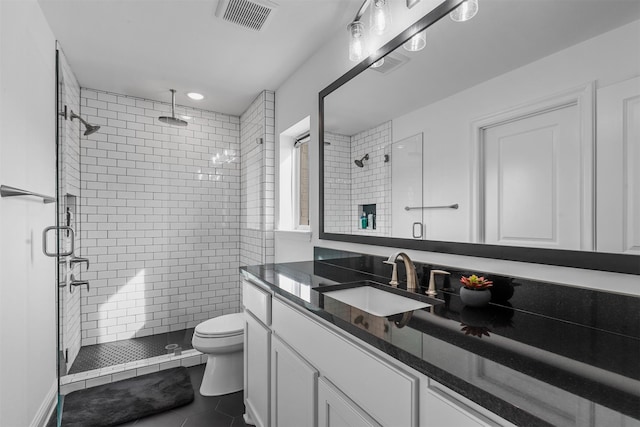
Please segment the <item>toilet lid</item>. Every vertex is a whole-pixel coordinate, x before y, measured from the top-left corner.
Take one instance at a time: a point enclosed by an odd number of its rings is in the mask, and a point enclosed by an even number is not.
[[[236,313],[234,314],[229,314],[210,319],[197,325],[195,329],[195,333],[200,336],[211,337],[221,337],[239,335],[244,332],[244,313]]]

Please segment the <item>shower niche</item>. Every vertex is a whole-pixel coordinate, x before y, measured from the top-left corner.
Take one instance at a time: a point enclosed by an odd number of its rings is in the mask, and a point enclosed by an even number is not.
[[[377,218],[376,213],[377,211],[375,202],[374,204],[364,204],[358,205],[358,211],[360,215],[358,226],[359,229],[364,230],[376,230],[376,226]]]

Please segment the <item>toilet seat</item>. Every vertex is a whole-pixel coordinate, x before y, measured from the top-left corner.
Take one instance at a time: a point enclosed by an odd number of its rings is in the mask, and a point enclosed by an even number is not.
[[[229,314],[210,319],[197,325],[194,332],[194,335],[204,338],[216,338],[229,337],[243,335],[245,322],[243,313],[237,313],[233,314]]]

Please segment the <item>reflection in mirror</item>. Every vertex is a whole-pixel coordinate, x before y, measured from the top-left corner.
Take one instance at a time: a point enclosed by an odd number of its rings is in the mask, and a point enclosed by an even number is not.
[[[404,239],[635,254],[640,254],[640,3],[634,0],[551,1],[527,0],[484,0],[476,17],[462,24],[445,17],[426,29],[426,46],[420,51],[410,51],[401,46],[389,53],[381,67],[368,68],[324,97],[324,233],[400,238]],[[360,168],[353,163],[368,153],[370,158]],[[415,147],[404,153],[400,147],[415,142]],[[362,217],[373,215],[375,228]]]

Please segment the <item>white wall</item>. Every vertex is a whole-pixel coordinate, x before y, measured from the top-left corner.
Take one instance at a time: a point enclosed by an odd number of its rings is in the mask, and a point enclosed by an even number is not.
[[[49,406],[54,400],[56,389],[56,328],[55,305],[56,290],[55,259],[43,256],[40,246],[40,237],[43,227],[55,224],[55,204],[44,204],[33,197],[0,198],[0,337],[2,344],[0,351],[0,426],[17,427],[42,424],[48,415]],[[0,183],[49,195],[55,195],[55,123],[55,39],[36,0],[2,0],[0,7]]]
[[[595,81],[595,88],[601,88],[640,75],[640,20],[576,45],[499,76],[442,100],[416,110],[393,120],[393,140],[397,141],[420,132],[424,132],[423,173],[424,205],[460,204],[459,210],[441,210],[425,211],[425,239],[465,242],[473,241],[471,233],[472,201],[470,172],[477,161],[473,156],[474,150],[470,128],[474,121],[523,104],[530,104]],[[605,179],[608,171],[598,169],[598,179]]]
[[[311,115],[311,159],[317,159],[319,147],[317,139],[318,131],[318,92],[338,78],[354,65],[347,60],[347,33],[339,34],[316,53],[285,82],[276,92],[276,134],[281,132],[307,115]],[[589,270],[524,263],[418,251],[406,251],[415,260],[503,274],[580,286],[605,289],[633,294],[640,294],[637,284],[637,276]],[[319,163],[312,160],[310,172],[311,195],[310,196],[312,240],[308,243],[276,236],[276,262],[285,262],[294,260],[294,254],[312,254],[312,246],[323,246],[332,248],[363,252],[385,256],[394,251],[393,248],[319,240],[318,235],[319,214],[318,197],[318,185]],[[437,5],[438,1],[424,1],[394,21],[395,32],[413,22]]]

